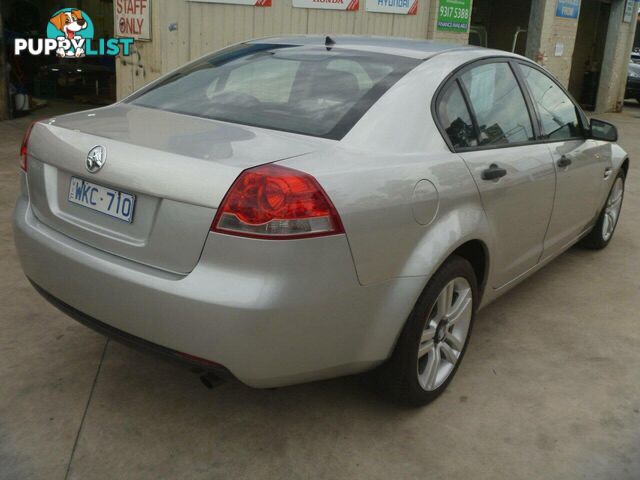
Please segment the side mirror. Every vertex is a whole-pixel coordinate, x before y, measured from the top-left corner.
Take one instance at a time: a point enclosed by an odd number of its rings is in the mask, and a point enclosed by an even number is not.
[[[601,120],[595,119],[591,119],[590,124],[590,138],[597,140],[601,140],[613,142],[617,141],[618,137],[617,128],[613,125],[607,122]]]

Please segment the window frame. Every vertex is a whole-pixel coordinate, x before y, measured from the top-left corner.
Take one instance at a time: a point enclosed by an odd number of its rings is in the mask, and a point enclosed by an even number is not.
[[[517,66],[518,73],[521,77],[521,80],[527,91],[534,109],[539,126],[540,132],[540,140],[544,143],[551,143],[575,140],[584,140],[588,138],[588,122],[584,113],[576,101],[563,85],[561,84],[544,69],[536,63],[519,60],[513,61]],[[540,114],[531,94],[531,92],[524,76],[521,66],[526,66],[538,71],[548,79],[560,89],[570,101],[573,104],[582,135],[559,139],[551,139],[544,131]]]
[[[452,151],[456,149],[447,132],[445,127],[442,124],[439,118],[440,105],[444,99],[444,95],[449,92],[449,90],[455,86],[457,88],[461,95],[471,122],[475,135],[476,145],[468,147],[457,147],[458,150],[463,149],[475,148],[479,146],[480,129],[472,108],[470,102],[466,88],[460,79],[457,77],[447,84],[447,85],[440,93],[440,100],[435,105],[435,110],[438,117],[436,123],[447,143]]]
[[[522,59],[506,56],[491,56],[471,60],[458,67],[448,75],[436,90],[431,103],[431,113],[437,128],[450,151],[456,153],[497,149],[574,140],[584,140],[588,138],[588,123],[584,113],[575,100],[564,87],[543,68],[536,63]],[[524,100],[532,127],[534,139],[520,142],[496,145],[479,145],[480,134],[475,112],[472,106],[467,89],[461,80],[461,76],[470,69],[486,64],[494,63],[507,63],[516,81]],[[528,66],[537,70],[553,81],[570,100],[576,109],[583,135],[560,140],[556,139],[550,139],[542,133],[541,121],[537,110],[535,106],[528,86],[520,68],[520,64]],[[443,96],[450,86],[456,82],[461,92],[476,132],[476,140],[479,144],[474,146],[455,148],[449,138],[438,114],[439,106]]]

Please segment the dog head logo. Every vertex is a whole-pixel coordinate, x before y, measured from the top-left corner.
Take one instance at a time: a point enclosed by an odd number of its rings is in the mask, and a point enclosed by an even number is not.
[[[98,56],[130,56],[134,38],[94,38],[94,27],[92,21],[85,11],[75,8],[64,8],[54,13],[49,19],[46,26],[46,38],[36,37],[24,38],[18,37],[13,40],[14,52],[16,56],[26,53],[33,55],[55,55],[65,58],[74,58]],[[140,0],[145,2],[149,0]]]
[[[55,13],[49,20],[47,27],[47,37],[59,40],[59,47],[55,53],[60,57],[85,57],[85,43],[86,39],[93,38],[94,32],[93,25],[91,20],[86,13],[78,9],[72,8],[65,8]]]

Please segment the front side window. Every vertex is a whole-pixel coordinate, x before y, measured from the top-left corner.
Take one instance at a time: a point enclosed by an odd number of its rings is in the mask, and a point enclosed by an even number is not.
[[[534,135],[531,121],[525,101],[512,70],[506,62],[479,65],[470,69],[463,73],[460,78],[466,90],[480,130],[480,145],[485,146],[518,143],[534,140]]]
[[[571,100],[553,80],[543,73],[536,69],[525,65],[520,66],[540,118],[544,135],[551,139],[560,140],[581,137],[582,132],[576,108]]]
[[[476,133],[469,112],[457,82],[454,82],[446,91],[441,98],[438,109],[438,117],[440,122],[451,142],[454,148],[472,147],[477,145],[477,140]]]
[[[335,139],[341,139],[375,102],[400,78],[418,64],[418,60],[392,55],[317,47],[265,44],[242,44],[221,51],[180,69],[153,86],[128,100],[131,104],[224,121]]]

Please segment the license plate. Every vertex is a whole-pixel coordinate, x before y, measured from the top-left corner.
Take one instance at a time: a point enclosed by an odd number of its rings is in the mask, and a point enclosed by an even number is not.
[[[132,222],[135,203],[135,197],[134,195],[99,185],[93,183],[73,176],[71,180],[68,200],[73,203],[110,216],[129,223]]]

